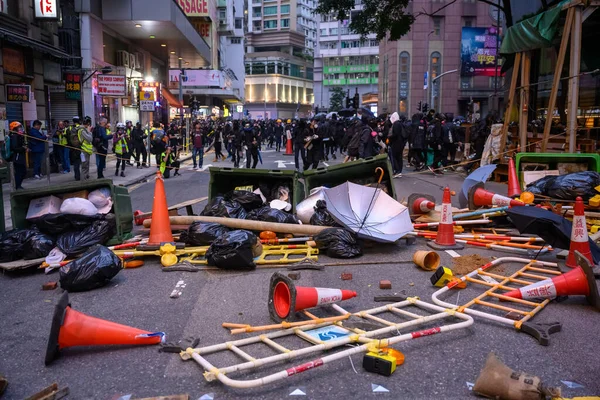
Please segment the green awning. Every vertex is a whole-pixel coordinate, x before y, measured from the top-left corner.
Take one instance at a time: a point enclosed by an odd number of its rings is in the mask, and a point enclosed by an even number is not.
[[[514,25],[508,29],[501,46],[500,53],[505,55],[547,47],[551,46],[559,27],[559,21],[563,3],[563,1],[553,8],[522,21]]]

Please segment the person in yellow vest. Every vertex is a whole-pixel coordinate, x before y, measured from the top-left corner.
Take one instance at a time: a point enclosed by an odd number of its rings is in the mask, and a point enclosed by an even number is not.
[[[134,146],[132,137],[133,125],[132,121],[128,120],[125,123],[125,136],[129,150],[129,151],[126,156],[125,156],[127,160],[126,161],[128,166],[133,166],[133,162],[132,164],[131,159],[133,156],[133,151],[135,146]]]
[[[170,177],[171,169],[175,170],[174,171],[174,176],[182,175],[179,173],[180,161],[176,160],[175,155],[175,150],[171,147],[167,147],[165,151],[161,152],[160,159],[159,169],[164,178],[167,179]]]
[[[125,177],[124,171],[128,160],[129,150],[126,134],[125,128],[125,124],[121,123],[117,123],[117,130],[115,135],[116,137],[115,151],[117,158],[115,176],[119,176],[119,169],[121,166],[121,177]]]
[[[81,151],[80,155],[81,161],[81,180],[84,181],[89,180],[89,169],[91,156],[93,152],[93,148],[92,121],[90,117],[86,116],[83,121],[83,126],[77,127],[77,136],[79,140],[81,147]]]

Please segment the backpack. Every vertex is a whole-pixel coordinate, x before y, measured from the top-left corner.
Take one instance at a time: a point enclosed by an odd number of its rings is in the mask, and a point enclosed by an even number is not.
[[[4,144],[1,150],[2,150],[2,156],[6,161],[10,161],[12,160],[12,156],[11,139],[10,135],[6,135],[4,140]]]
[[[166,147],[166,145],[163,139],[165,135],[164,131],[160,130],[155,130],[153,133],[152,131],[153,137],[150,143],[150,153],[154,155],[156,155],[160,154],[165,151]]]
[[[347,147],[348,151],[348,154],[358,154],[360,145],[361,137],[363,132],[362,131],[356,131],[355,133],[350,140],[350,141]]]
[[[81,127],[75,128],[77,127],[71,127],[69,131],[68,137],[69,145],[76,148],[81,148],[81,142],[79,138],[79,133],[80,129],[83,129]]]

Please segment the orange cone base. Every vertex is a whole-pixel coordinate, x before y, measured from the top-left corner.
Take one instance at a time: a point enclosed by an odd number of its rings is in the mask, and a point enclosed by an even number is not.
[[[570,268],[574,268],[578,267],[578,263],[576,262],[575,255],[575,251],[579,252],[588,260],[593,263],[593,257],[590,250],[589,242],[581,243],[575,242],[571,242],[570,250],[565,265]]]
[[[288,156],[294,155],[293,150],[292,140],[290,139],[288,139],[286,143],[286,150],[284,154],[285,155],[290,155]]]
[[[414,193],[409,195],[407,205],[408,203],[408,208],[411,214],[426,214],[435,209],[435,199],[432,195],[418,193]]]
[[[428,243],[427,241],[427,246],[435,250],[459,250],[464,249],[464,245],[458,243],[452,244],[439,244],[434,241],[429,241]]]
[[[287,320],[294,320],[296,312],[306,309],[322,305],[330,304],[356,297],[356,292],[348,290],[303,287],[295,286],[292,280],[286,276],[276,272],[271,278],[269,293],[269,313],[272,319],[277,322],[281,322]]]
[[[55,307],[45,358],[45,365],[48,365],[59,356],[60,349],[68,347],[94,345],[140,345],[157,344],[163,341],[165,334],[161,332],[153,333],[89,316],[71,309],[67,292],[65,292]]]

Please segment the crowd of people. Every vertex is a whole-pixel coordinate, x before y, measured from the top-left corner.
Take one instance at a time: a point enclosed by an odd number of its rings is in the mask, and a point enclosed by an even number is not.
[[[33,159],[33,179],[41,179],[45,150],[45,140],[53,143],[52,160],[59,172],[65,174],[73,172],[75,181],[90,179],[89,168],[91,160],[95,159],[98,178],[104,178],[107,156],[111,150],[117,158],[114,176],[126,177],[126,167],[149,168],[148,157],[154,155],[157,167],[166,178],[179,175],[180,155],[186,145],[192,154],[193,169],[202,169],[205,154],[214,149],[213,163],[230,159],[235,168],[257,168],[262,149],[273,149],[278,152],[284,151],[289,140],[292,144],[295,168],[299,171],[317,168],[321,162],[344,156],[344,162],[385,153],[389,154],[395,177],[400,178],[405,167],[412,167],[416,172],[428,168],[433,174],[442,174],[446,168],[454,164],[457,151],[464,143],[464,130],[440,113],[431,110],[427,115],[416,113],[409,119],[396,113],[383,117],[375,117],[367,112],[344,119],[332,113],[329,119],[322,115],[308,119],[266,120],[238,120],[211,118],[193,121],[189,134],[184,127],[173,121],[166,129],[159,121],[145,127],[131,122],[116,123],[114,131],[105,117],[101,117],[93,127],[91,119],[75,117],[71,121],[57,121],[55,129],[48,134],[42,133],[40,121],[34,121],[27,135],[22,124],[17,121],[10,123],[10,145],[4,156],[14,163],[16,189],[20,189],[27,172],[25,152]],[[474,126],[471,135],[476,159],[480,158],[494,118],[489,117]],[[408,165],[403,165],[406,152]]]

